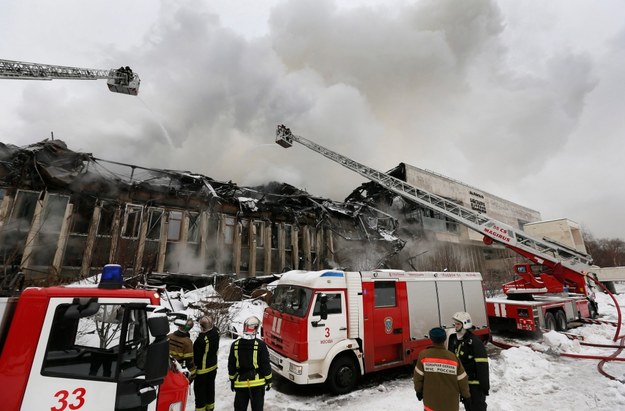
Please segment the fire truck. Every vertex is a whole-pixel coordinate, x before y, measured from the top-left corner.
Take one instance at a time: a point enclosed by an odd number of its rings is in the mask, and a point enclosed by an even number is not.
[[[1,409],[5,410],[96,411],[115,410],[184,411],[188,392],[188,379],[170,364],[168,341],[169,323],[165,308],[160,306],[160,297],[155,291],[122,288],[123,278],[120,266],[112,264],[104,267],[99,284],[91,286],[58,286],[46,288],[27,287],[17,296],[0,298],[0,384],[3,390]]]
[[[476,329],[475,333],[485,341],[489,339],[489,330],[487,321],[481,274],[468,272],[408,272],[400,270],[383,270],[348,272],[335,270],[307,271],[296,270],[284,273],[277,283],[270,306],[263,313],[262,336],[268,347],[273,371],[298,384],[325,383],[334,394],[350,392],[356,385],[359,377],[369,373],[412,364],[417,360],[419,352],[432,344],[427,335],[430,328],[452,323],[452,315],[458,311],[470,311]]]
[[[514,265],[514,272],[521,278],[503,285],[504,298],[486,299],[488,315],[492,326],[506,329],[530,331],[545,329],[565,330],[572,321],[584,318],[594,318],[597,314],[597,307],[594,297],[593,284],[601,285],[592,274],[594,268],[591,256],[546,238],[538,239],[493,218],[421,189],[390,175],[370,168],[291,132],[286,126],[279,125],[276,134],[276,143],[285,148],[291,147],[296,142],[326,157],[376,183],[390,191],[421,206],[441,214],[483,235],[483,242],[488,245],[496,242],[528,259],[531,263]]]
[[[103,79],[107,80],[107,85],[110,91],[118,93],[137,96],[140,84],[140,80],[138,74],[132,71],[128,66],[117,69],[94,69],[64,66],[60,66],[0,59],[0,78],[7,79],[34,80],[48,80],[57,79],[80,80],[92,80]]]

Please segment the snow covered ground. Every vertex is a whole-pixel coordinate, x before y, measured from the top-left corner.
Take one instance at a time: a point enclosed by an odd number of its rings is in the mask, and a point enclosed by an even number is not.
[[[522,347],[503,350],[489,343],[491,382],[490,395],[487,399],[489,410],[515,411],[536,410],[546,411],[571,410],[625,410],[625,383],[605,377],[597,370],[598,360],[573,358],[557,355],[558,352],[595,355],[610,355],[616,350],[584,346],[558,333],[550,332],[543,339],[533,341],[532,348]],[[300,411],[333,409],[342,410],[371,410],[380,411],[423,410],[422,402],[417,401],[411,379],[411,370],[403,369],[393,372],[366,377],[356,390],[346,395],[336,396],[329,395],[322,386],[299,387],[277,376],[274,382],[274,388],[267,393],[265,401],[265,411],[279,410]],[[228,382],[227,361],[231,339],[225,335],[221,340],[216,388],[216,409],[231,409],[234,397]],[[593,344],[613,344],[616,328],[610,325],[585,325],[570,332]],[[617,320],[617,312],[613,302],[608,295],[600,294],[598,298],[601,319]],[[185,294],[181,301],[172,299],[172,307],[183,312],[188,304],[212,292],[211,288],[198,290]],[[261,317],[264,303],[242,304],[235,318],[243,319],[252,314]],[[625,362],[610,362],[603,370],[621,380],[625,380]],[[625,307],[625,285],[617,285],[619,306]],[[194,397],[191,389],[185,411],[194,411]],[[192,316],[198,315],[193,309],[186,309]],[[192,331],[192,339],[197,335],[197,328]]]

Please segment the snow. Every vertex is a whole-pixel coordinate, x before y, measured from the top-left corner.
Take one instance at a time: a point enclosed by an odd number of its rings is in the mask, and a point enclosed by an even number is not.
[[[579,336],[580,340],[573,340],[558,332],[550,332],[532,340],[516,338],[505,342],[529,345],[505,349],[501,349],[492,344],[488,344],[491,386],[490,394],[487,398],[489,410],[518,411],[537,409],[544,411],[592,409],[596,411],[625,409],[625,383],[602,376],[598,369],[599,360],[572,358],[561,354],[608,356],[615,352],[615,348],[589,347],[580,343],[607,344],[613,345],[616,330],[615,326],[604,324],[590,324],[570,330],[570,334]],[[413,387],[411,370],[407,367],[401,370],[365,377],[354,392],[338,396],[329,395],[322,385],[305,387],[297,386],[278,376],[274,376],[274,386],[265,396],[265,410],[307,411],[312,410],[361,410],[366,409],[380,411],[423,410],[422,402],[417,401]],[[227,364],[229,349],[233,339],[226,335],[221,337],[216,384],[216,409],[231,409],[234,398],[228,379]],[[241,322],[251,314],[261,318],[264,305],[257,301],[251,302],[245,301],[236,305],[236,311],[232,313],[232,321]],[[210,295],[213,291],[201,289],[182,295],[173,304],[177,310],[186,310],[194,319],[200,315],[195,309],[186,308],[200,296]],[[604,293],[597,296],[601,320],[617,320],[617,311],[611,298]],[[621,380],[625,379],[625,362],[609,362],[604,368],[607,373]],[[617,284],[617,301],[621,307],[625,303],[625,285]],[[194,396],[191,387],[185,411],[194,411]],[[197,334],[197,326],[191,332],[193,339]]]

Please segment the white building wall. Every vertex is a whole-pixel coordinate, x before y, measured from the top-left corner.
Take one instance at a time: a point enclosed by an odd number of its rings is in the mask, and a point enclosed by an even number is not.
[[[541,221],[540,212],[512,202],[444,176],[406,164],[406,181],[410,184],[429,192],[456,202],[465,207],[485,214],[492,218],[516,228],[522,229],[526,223]],[[481,241],[482,235],[460,224],[458,233],[460,238]]]

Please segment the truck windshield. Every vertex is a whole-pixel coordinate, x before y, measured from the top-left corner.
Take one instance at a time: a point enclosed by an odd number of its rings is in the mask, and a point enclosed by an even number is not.
[[[300,317],[304,317],[308,310],[313,292],[309,289],[297,286],[287,285],[278,285],[273,293],[272,302],[270,307],[278,311]]]

